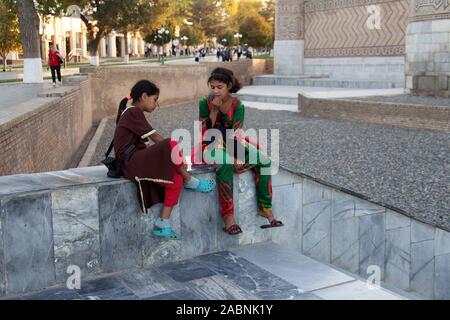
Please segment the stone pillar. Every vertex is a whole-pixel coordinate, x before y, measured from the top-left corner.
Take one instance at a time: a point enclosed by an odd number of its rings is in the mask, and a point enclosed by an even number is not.
[[[74,49],[78,49],[76,47],[76,31],[72,29],[70,31],[70,49],[71,53]]]
[[[304,52],[304,0],[277,0],[275,14],[275,36],[274,51],[275,74],[280,75],[298,75],[303,74]]]
[[[116,43],[116,37],[115,32],[111,32],[108,36],[108,56],[111,57],[115,57],[117,56]]]
[[[121,55],[124,56],[125,56],[125,49],[128,44],[126,44],[124,35],[123,37],[120,38],[121,50]]]
[[[107,56],[106,47],[106,41],[104,36],[100,41],[99,48],[100,57],[105,57]]]
[[[87,51],[87,39],[86,30],[82,30],[81,37],[81,42],[82,56],[84,57],[88,56]]]
[[[410,16],[406,34],[406,52],[405,67],[406,85],[413,95],[436,95],[450,97],[450,2],[446,0],[438,1],[428,1],[410,0]]]
[[[138,48],[138,40],[136,35],[133,35],[131,39],[132,54],[133,56],[137,56],[139,55]]]
[[[139,38],[139,50],[141,55],[145,55],[146,47],[145,41],[141,38]]]

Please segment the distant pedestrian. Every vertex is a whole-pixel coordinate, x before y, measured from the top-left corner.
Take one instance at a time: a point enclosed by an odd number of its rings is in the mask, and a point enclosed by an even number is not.
[[[63,58],[57,49],[55,45],[51,44],[49,53],[48,58],[48,64],[51,70],[52,80],[53,84],[53,88],[57,86],[56,81],[56,75],[58,79],[58,85],[61,86],[61,65],[63,62]]]
[[[200,52],[197,50],[196,50],[194,55],[195,57],[195,62],[199,62],[200,58]]]
[[[216,54],[218,62],[219,60],[220,62],[221,53],[219,48],[218,47]]]

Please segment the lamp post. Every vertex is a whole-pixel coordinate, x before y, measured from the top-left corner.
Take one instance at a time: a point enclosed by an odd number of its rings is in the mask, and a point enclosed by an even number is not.
[[[225,38],[220,41],[224,43],[223,45],[225,46],[227,42],[227,39]]]
[[[237,40],[237,44],[239,47],[240,39],[242,38],[242,34],[241,34],[237,32],[238,33],[234,34],[234,38],[238,39]]]
[[[183,49],[186,49],[184,47],[186,47],[186,42],[189,38],[185,36],[182,36],[180,39],[183,41]]]
[[[161,40],[162,54],[162,65],[164,65],[165,58],[164,55],[164,49],[165,37],[169,36],[170,32],[164,28],[162,28],[157,31],[158,35],[156,36]]]

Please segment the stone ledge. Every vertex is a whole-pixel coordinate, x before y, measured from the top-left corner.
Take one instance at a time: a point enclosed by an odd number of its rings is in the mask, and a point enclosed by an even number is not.
[[[301,116],[306,117],[315,117],[343,121],[349,121],[390,125],[414,128],[418,128],[438,130],[446,132],[450,132],[450,108],[446,106],[437,106],[410,104],[387,102],[365,101],[354,99],[313,99],[299,94],[299,111]]]

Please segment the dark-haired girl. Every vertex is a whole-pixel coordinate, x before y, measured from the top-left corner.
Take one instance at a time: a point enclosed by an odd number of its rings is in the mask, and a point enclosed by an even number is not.
[[[144,214],[154,204],[163,202],[164,206],[160,214],[160,218],[156,220],[153,231],[154,235],[171,239],[180,239],[170,226],[170,216],[173,208],[178,202],[181,191],[183,187],[189,190],[199,192],[211,192],[215,186],[214,180],[200,180],[193,177],[187,172],[182,153],[177,143],[170,139],[165,139],[148,123],[143,112],[153,112],[158,105],[159,88],[151,82],[146,80],[141,80],[134,85],[129,96],[121,101],[118,112],[114,137],[114,148],[116,156],[121,160],[124,177],[135,182],[138,188],[138,195]],[[137,146],[125,160],[126,151],[133,143]],[[131,106],[126,104],[132,99]],[[150,145],[150,140],[155,143]]]
[[[257,214],[268,219],[269,224],[261,227],[278,227],[284,224],[280,221],[275,219],[272,212],[272,194],[271,175],[267,173],[261,174],[262,169],[270,171],[270,160],[253,144],[238,134],[243,127],[245,109],[243,104],[238,98],[234,98],[230,95],[240,90],[241,86],[231,70],[224,68],[215,68],[209,78],[208,83],[211,91],[209,96],[201,98],[199,105],[199,117],[202,124],[202,133],[214,128],[220,130],[223,136],[220,143],[209,141],[202,141],[203,158],[206,162],[215,164],[221,215],[225,223],[224,231],[234,235],[242,232],[241,228],[236,223],[234,217],[233,186],[233,173],[242,173],[251,169],[254,173],[257,191],[258,210]],[[239,144],[244,148],[245,161],[237,162],[237,147],[233,148],[234,154],[227,153],[226,144],[231,139],[236,141],[235,147]],[[257,162],[252,164],[249,163],[251,153],[257,156]],[[231,129],[236,133],[232,137],[227,135],[227,129]],[[220,158],[220,163],[214,161]]]

